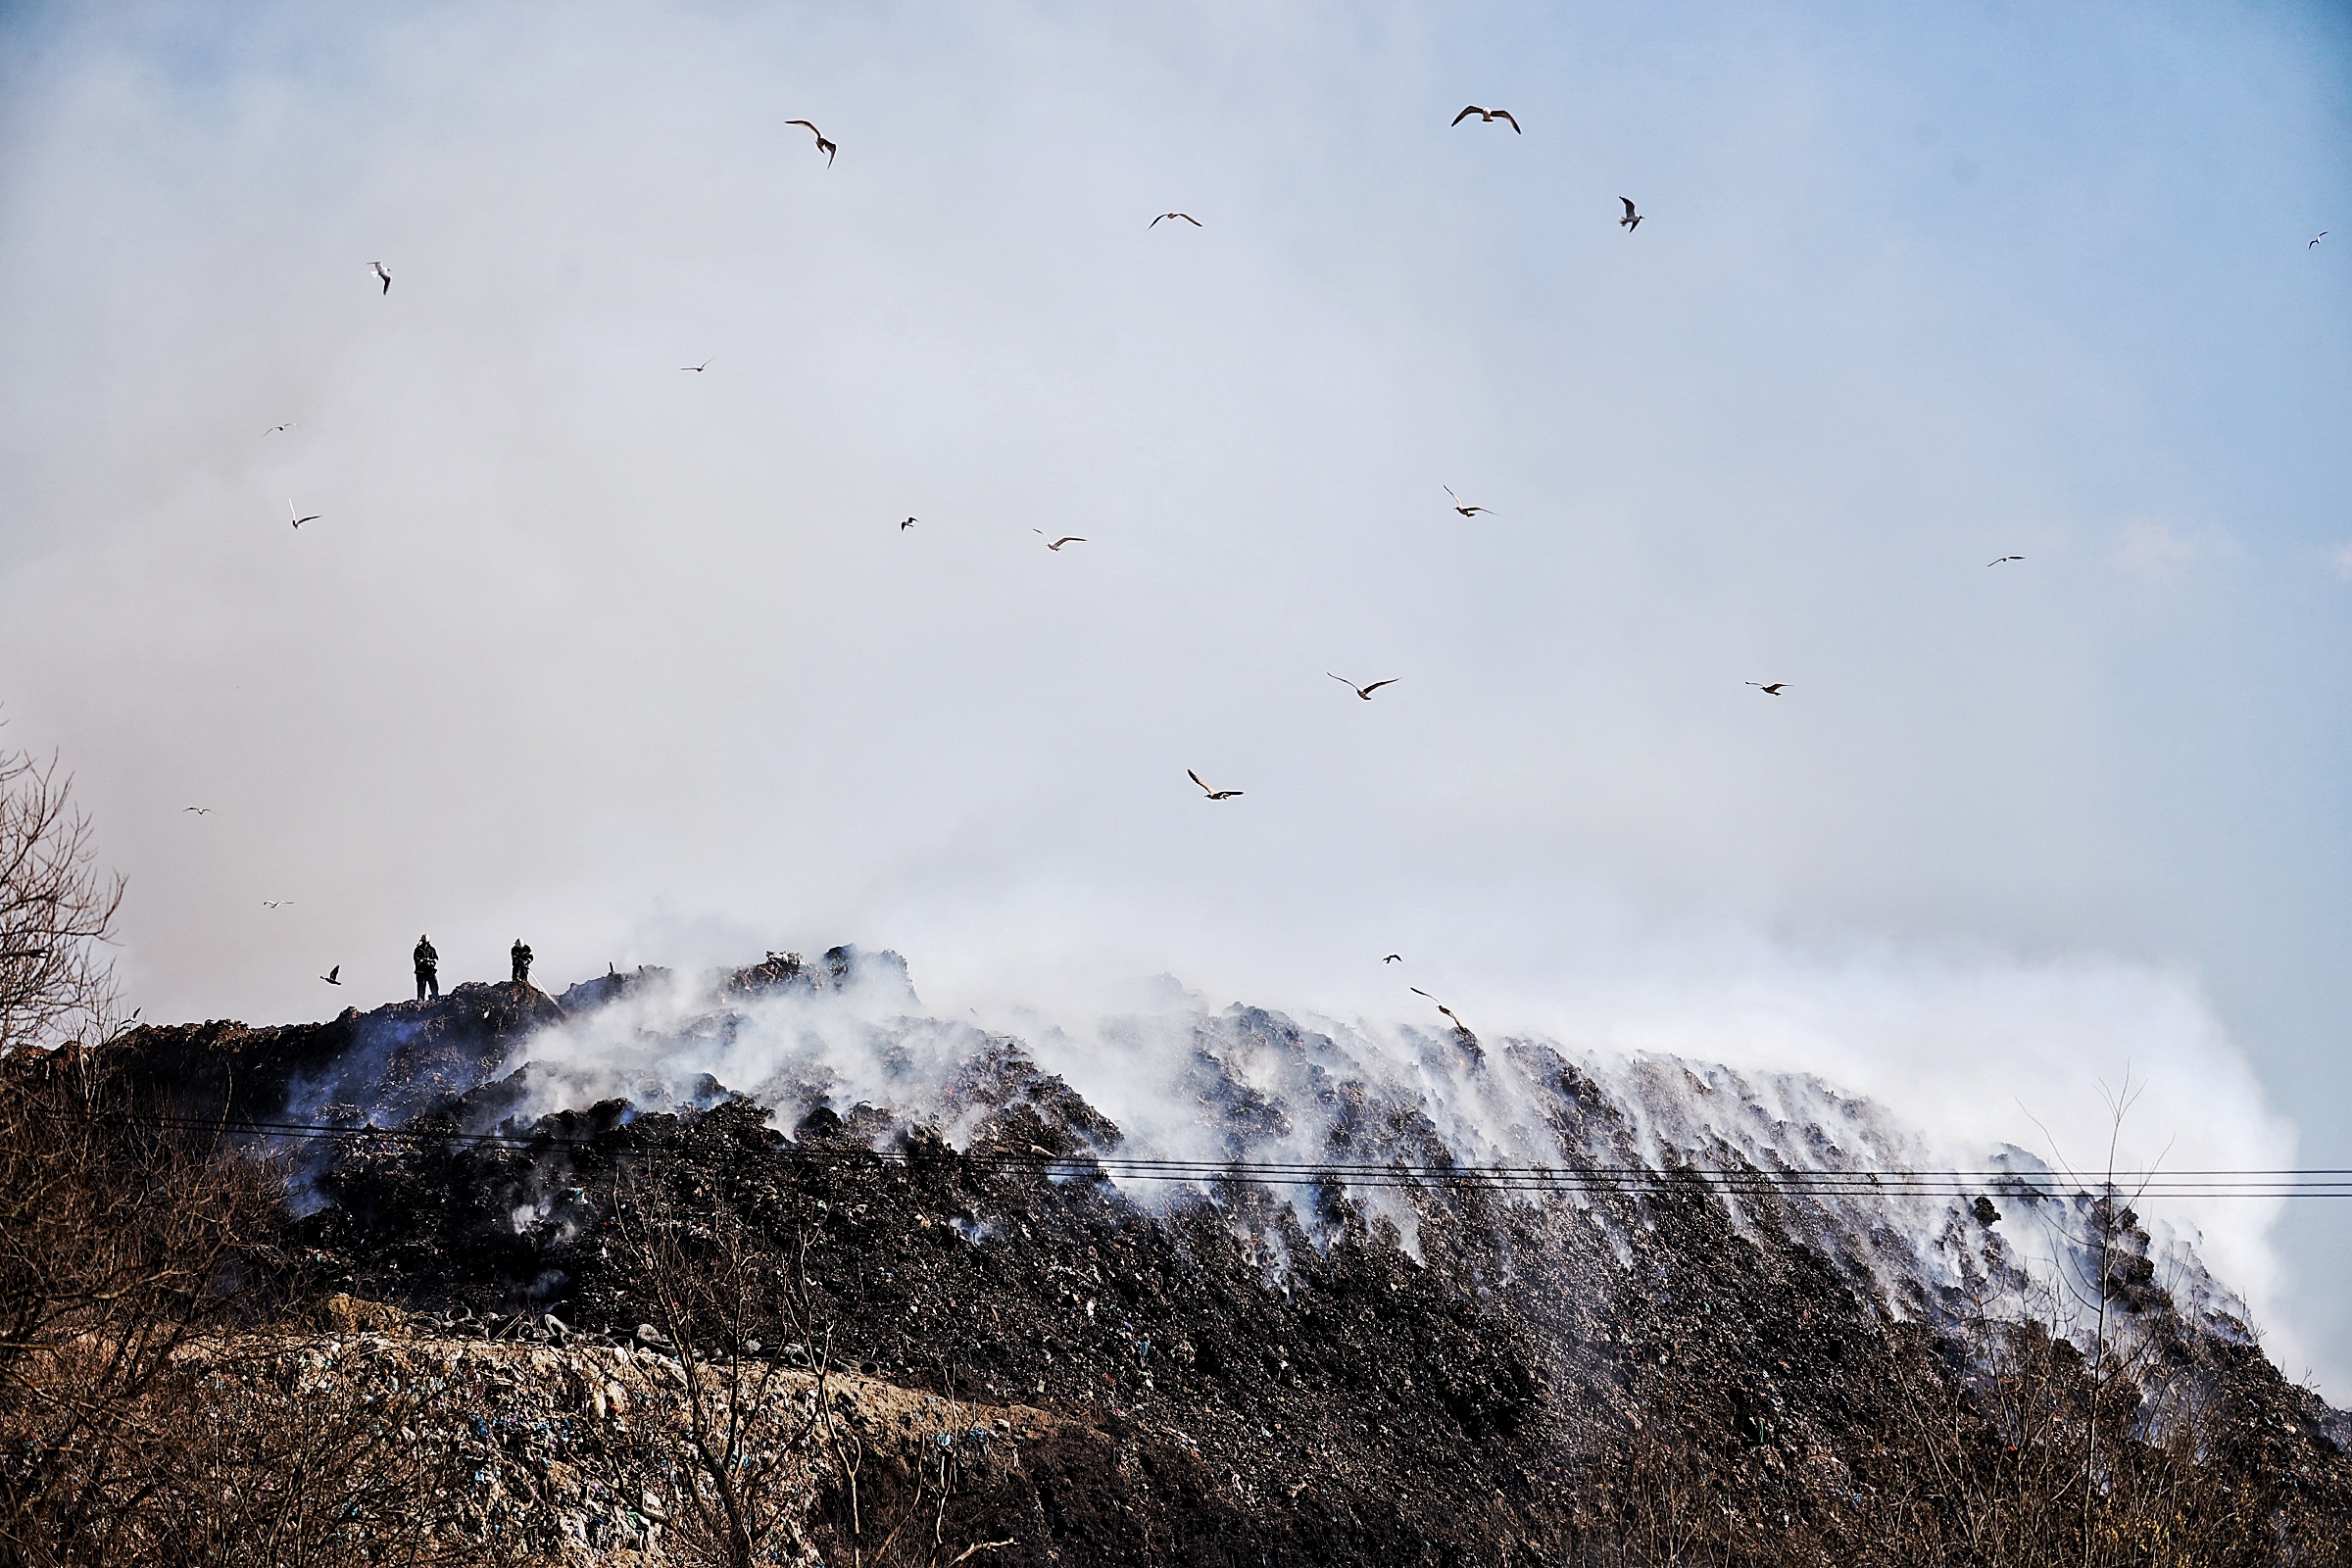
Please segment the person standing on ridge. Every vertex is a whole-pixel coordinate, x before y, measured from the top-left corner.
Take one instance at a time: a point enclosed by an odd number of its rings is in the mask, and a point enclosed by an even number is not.
[[[426,936],[421,934],[413,955],[416,986],[416,999],[420,1002],[425,1000],[429,988],[431,996],[437,999],[440,995],[437,979],[438,955]]]
[[[512,977],[514,984],[527,986],[529,982],[529,970],[533,957],[533,951],[517,937],[511,950]]]

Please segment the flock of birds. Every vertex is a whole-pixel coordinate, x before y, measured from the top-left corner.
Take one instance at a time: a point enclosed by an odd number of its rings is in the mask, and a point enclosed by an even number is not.
[[[1506,122],[1516,135],[1525,131],[1509,109],[1466,105],[1448,124],[1454,127],[1474,119],[1480,123]],[[839,147],[810,121],[796,118],[785,123],[808,129],[828,168],[832,167]],[[1475,1035],[1446,1004],[1416,986],[1410,990],[1432,1002],[1464,1041],[1475,1042]],[[1195,769],[1186,774],[1210,803],[1243,798],[1244,790],[1212,788]],[[1326,672],[1366,703],[1376,691],[1398,682],[1396,676],[1361,685],[1335,673]],[[1464,518],[1497,515],[1489,508],[1467,503],[1449,486],[1443,486],[1454,512]],[[1616,222],[1627,234],[1635,232],[1645,220],[1632,197],[1619,197],[1624,212]],[[1147,224],[1148,231],[1165,220],[1203,228],[1201,220],[1185,211],[1169,211],[1153,216]],[[1090,542],[1083,536],[1048,536],[1044,529],[1033,529],[1056,555],[1070,545]],[[370,262],[371,274],[380,280],[379,297],[388,296],[394,278],[385,262]],[[1789,682],[1744,682],[1766,696],[1776,698],[1788,688]],[[320,519],[321,514],[303,514],[289,497],[289,515],[293,529]],[[1986,564],[1988,567],[2025,561],[2022,554],[2005,554]],[[298,427],[293,420],[269,426],[264,435],[285,433]],[[713,361],[708,358],[701,364],[679,368],[682,372],[706,373]],[[339,963],[318,979],[339,987]],[[896,524],[901,533],[914,527],[920,519],[910,514]],[[291,901],[263,901],[266,908],[274,909],[291,905]],[[2328,234],[2325,229],[2308,242],[2308,248],[2317,248]],[[1402,962],[1401,954],[1386,955],[1383,964]],[[184,809],[200,815],[210,814],[211,808],[191,806]]]

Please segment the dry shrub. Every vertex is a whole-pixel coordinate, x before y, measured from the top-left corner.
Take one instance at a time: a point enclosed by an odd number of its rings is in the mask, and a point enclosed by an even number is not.
[[[1729,1425],[1636,1433],[1583,1468],[1582,1525],[1555,1544],[1556,1560],[1596,1568],[1758,1568],[1819,1564],[1849,1568],[2241,1568],[2296,1563],[2322,1568],[2352,1561],[2339,1515],[2227,1447],[2216,1399],[2139,1346],[2110,1347],[2094,1419],[2090,1362],[2044,1323],[1980,1317],[1941,1338],[1912,1327],[1891,1331],[1874,1361],[1877,1400],[1868,1424],[1829,1452],[1748,1449],[1706,1434]]]
[[[883,1429],[844,1386],[829,1316],[809,1281],[806,1239],[778,1245],[747,1222],[726,1200],[659,1164],[632,1173],[616,1202],[612,1244],[626,1287],[674,1357],[681,1399],[642,1456],[645,1483],[670,1498],[665,1549],[678,1562],[735,1567],[816,1559],[855,1567],[961,1562],[1007,1544],[955,1541],[946,1510],[971,1458],[953,1439],[968,1422],[964,1406],[948,1398],[923,1433]]]
[[[282,1172],[175,1107],[139,1099],[111,1067],[104,1036],[114,1006],[102,946],[122,886],[95,870],[85,824],[53,767],[0,756],[0,1561],[31,1565],[418,1563],[497,1560],[498,1552],[430,1532],[437,1494],[451,1491],[451,1456],[409,1426],[415,1396],[361,1395],[300,1375],[293,1351],[260,1325],[289,1316],[296,1286],[276,1244],[285,1218]]]

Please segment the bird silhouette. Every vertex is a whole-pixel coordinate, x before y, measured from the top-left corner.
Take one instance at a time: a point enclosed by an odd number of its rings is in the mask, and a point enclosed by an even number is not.
[[[711,361],[708,359],[698,366],[679,368],[683,371],[702,372],[707,370],[707,367]]]
[[[1457,494],[1451,491],[1449,486],[1442,486],[1452,499],[1454,510],[1463,516],[1468,517],[1483,514],[1493,515],[1491,510],[1481,506],[1474,506],[1463,504]]]
[[[1474,1038],[1473,1033],[1463,1021],[1447,1006],[1433,996],[1417,987],[1409,987],[1413,992],[1433,1002],[1440,1012],[1451,1022],[1459,1035]]]
[[[378,296],[387,295],[393,279],[388,270],[382,262],[378,261],[371,264],[373,271],[382,281],[382,287]]]
[[[339,986],[339,964],[331,967],[328,973],[319,977],[327,984]]]
[[[318,520],[321,514],[298,514],[291,498],[289,498],[289,514],[292,520],[292,526],[297,529],[305,522],[312,520]]]
[[[1619,220],[1621,226],[1627,228],[1629,232],[1637,228],[1642,220],[1642,216],[1639,214],[1633,199],[1621,197],[1624,208],[1624,215]]]
[[[270,427],[264,434],[285,432],[297,426],[294,421],[289,421]]]
[[[1221,790],[1213,789],[1202,780],[1197,772],[1188,769],[1188,777],[1205,792],[1206,798],[1212,801],[1219,801],[1242,796],[1244,792],[1237,790]]]
[[[209,814],[213,808],[190,806],[182,808],[184,812],[192,812],[200,815]]]
[[[787,121],[787,124],[798,124],[810,129],[815,139],[815,148],[826,156],[829,168],[832,164],[837,148],[836,144],[824,137],[820,130],[810,122],[804,120]]]
[[[272,909],[284,906],[289,906],[293,901],[263,901],[263,907]]]
[[[1397,954],[1392,954],[1385,956],[1383,960],[1384,964],[1401,961],[1401,956]]]
[[[1480,116],[1483,123],[1499,119],[1510,123],[1515,133],[1524,133],[1509,111],[1501,109],[1491,110],[1472,105],[1464,108],[1450,123],[1456,126],[1472,115]]]
[[[1396,678],[1385,679],[1360,687],[1346,678],[1326,672],[1334,679],[1350,688],[1361,700],[1370,701],[1372,693],[1386,685],[1396,683]]]
[[[1187,213],[1177,212],[1171,212],[1156,216],[1148,225],[1148,229],[1163,220],[1181,220],[1197,226],[1202,226],[1200,221]]]
[[[904,531],[915,524],[919,520],[915,517],[910,515],[898,524],[900,531]]]
[[[1065,536],[1060,538],[1049,540],[1048,549],[1057,552],[1066,544],[1078,542],[1088,542],[1084,536]],[[1042,530],[1033,529],[1033,531],[1044,537]]]
[[[1778,697],[1788,683],[1784,682],[1764,683],[1758,683],[1750,681],[1745,683],[1758,689],[1767,695]]]
[[[2022,562],[2025,558],[2021,555],[2009,555],[1998,558],[1985,564],[1989,566],[2011,562]]]

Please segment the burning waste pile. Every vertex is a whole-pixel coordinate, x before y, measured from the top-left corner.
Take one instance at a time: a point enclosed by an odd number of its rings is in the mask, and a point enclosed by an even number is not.
[[[475,985],[314,1025],[138,1028],[107,1049],[110,1106],[161,1126],[225,1128],[272,1171],[285,1200],[254,1274],[282,1304],[178,1348],[186,1377],[219,1385],[213,1420],[282,1429],[290,1407],[366,1453],[348,1468],[415,1511],[366,1525],[372,1548],[455,1561],[1079,1563],[2344,1562],[2352,1536],[2352,1425],[2266,1361],[2235,1299],[2185,1245],[2116,1193],[2009,1150],[1967,1181],[1874,1106],[1818,1082],[1662,1058],[1583,1059],[1548,1042],[1351,1025],[1168,996],[1077,1037],[1045,1020],[1008,1032],[927,1015],[897,956],[840,949],[706,977],[617,972],[551,997],[524,985]],[[60,1052],[16,1071],[55,1079],[84,1069]]]

